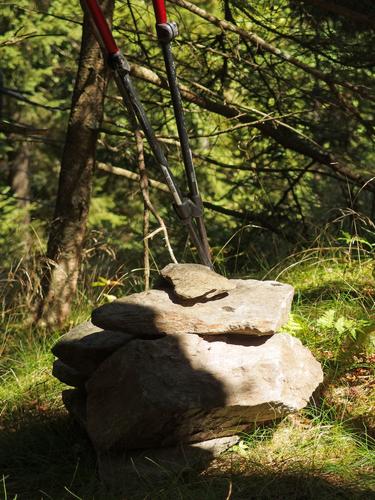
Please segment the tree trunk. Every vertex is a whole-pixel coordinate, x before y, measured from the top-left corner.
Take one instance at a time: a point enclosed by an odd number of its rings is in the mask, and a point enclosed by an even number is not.
[[[9,184],[20,208],[24,209],[24,218],[22,222],[27,226],[30,222],[30,215],[28,210],[30,199],[29,174],[29,166],[30,154],[28,142],[25,142],[20,144],[19,148],[8,154]]]
[[[42,280],[42,295],[37,314],[37,320],[50,326],[63,324],[70,311],[71,303],[76,291],[91,196],[91,185],[95,161],[96,143],[103,116],[103,107],[104,95],[108,78],[107,70],[98,44],[94,36],[88,17],[85,15],[84,19],[79,64],[72,100],[70,116],[62,159],[57,198],[54,216],[50,230],[47,251],[47,263]],[[114,0],[106,0],[101,4],[107,18],[112,18]]]
[[[18,207],[22,210],[21,216],[17,218],[17,223],[20,223],[19,229],[22,236],[22,249],[24,256],[30,255],[32,243],[32,239],[30,231],[30,184],[29,180],[30,150],[28,142],[21,142],[18,148],[8,153],[8,181],[12,191],[12,193],[16,199]],[[12,140],[12,134],[10,134],[9,139]]]

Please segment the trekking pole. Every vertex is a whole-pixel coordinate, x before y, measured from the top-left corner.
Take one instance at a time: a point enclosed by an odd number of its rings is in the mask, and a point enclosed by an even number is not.
[[[115,81],[118,89],[129,112],[132,122],[136,119],[143,131],[153,154],[165,178],[168,187],[173,197],[175,211],[187,228],[193,244],[197,249],[199,257],[202,263],[207,266],[212,267],[210,256],[202,240],[193,223],[193,217],[197,217],[198,213],[197,207],[191,199],[182,196],[172,173],[169,168],[167,160],[161,147],[155,136],[154,132],[145,112],[136,90],[132,83],[130,76],[130,67],[126,59],[118,48],[111,31],[100,6],[97,0],[82,0],[82,5],[91,18],[96,36],[101,47],[114,73]]]
[[[177,81],[177,77],[174,60],[171,48],[171,43],[178,34],[178,29],[175,22],[168,22],[166,8],[164,0],[153,0],[153,4],[156,21],[156,29],[159,42],[161,46],[164,59],[174,112],[181,148],[181,152],[185,169],[189,190],[189,198],[196,207],[196,215],[194,215],[196,220],[201,241],[205,249],[206,254],[210,258],[210,250],[203,218],[203,203],[200,195],[193,162],[183,110],[181,96]]]

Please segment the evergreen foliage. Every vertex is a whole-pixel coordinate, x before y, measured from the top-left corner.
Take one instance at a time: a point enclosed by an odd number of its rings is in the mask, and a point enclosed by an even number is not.
[[[273,46],[327,77],[326,81],[255,45],[236,32],[215,26],[174,2],[169,3],[170,17],[178,21],[180,32],[174,48],[180,82],[212,105],[229,106],[237,110],[238,118],[229,119],[185,100],[187,122],[203,197],[215,208],[206,210],[209,237],[215,254],[226,244],[219,257],[230,272],[243,267],[257,273],[251,257],[261,247],[268,260],[275,261],[295,246],[311,242],[324,223],[337,217],[340,209],[347,208],[373,218],[373,102],[373,29],[360,18],[366,15],[370,24],[374,11],[371,2],[360,7],[353,2],[343,2],[350,13],[357,12],[355,19],[306,3],[285,0],[276,3],[264,0],[255,5],[238,1],[200,2],[199,6],[214,16],[227,19],[235,27],[255,34]],[[1,111],[2,133],[1,153],[4,167],[0,177],[2,192],[7,187],[7,163],[22,141],[31,141],[30,167],[32,218],[42,232],[39,237],[46,238],[57,186],[58,172],[78,54],[82,15],[78,3],[52,1],[46,2],[7,4],[2,9],[1,29],[3,90]],[[141,198],[137,184],[98,169],[94,186],[95,205],[89,228],[111,244],[119,259],[128,261],[130,266],[140,266]],[[131,2],[117,1],[113,32],[130,62],[149,69],[163,78],[164,72],[160,50],[156,41],[151,5],[138,0]],[[97,155],[100,162],[137,171],[135,146],[126,112],[119,104],[113,84],[109,89],[105,107],[105,118]],[[156,131],[165,145],[172,168],[181,177],[181,158],[175,142],[176,134],[168,92],[138,79],[136,83]],[[179,258],[183,259],[186,237],[176,221],[168,195],[154,190],[152,196],[166,222]],[[326,151],[345,166],[346,175],[295,150],[303,148],[307,151]],[[169,259],[160,235],[152,243],[152,251],[161,265]],[[146,161],[150,177],[163,180],[147,151]],[[343,223],[347,232],[354,233],[354,217],[347,216]],[[276,242],[281,254],[274,256],[267,243],[271,239]],[[270,137],[264,125],[277,131],[279,138]],[[27,128],[20,133],[13,129],[17,124]]]

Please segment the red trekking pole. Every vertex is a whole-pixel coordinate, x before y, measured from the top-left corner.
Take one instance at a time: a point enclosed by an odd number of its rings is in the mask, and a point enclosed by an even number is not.
[[[183,196],[180,191],[173,175],[169,168],[167,160],[150,124],[136,90],[130,78],[130,66],[118,47],[100,6],[97,0],[81,0],[92,21],[96,35],[109,64],[114,72],[115,80],[119,91],[129,112],[131,120],[138,122],[144,133],[153,154],[163,174],[174,201],[174,208],[181,221],[186,225],[192,241],[197,249],[200,260],[203,264],[212,268],[209,245],[203,220],[203,205],[200,197],[191,154],[183,113],[180,93],[178,87],[170,43],[177,34],[177,28],[175,23],[168,23],[166,13],[165,5],[163,0],[153,0],[157,23],[156,26],[159,40],[162,47],[176,120],[189,191],[188,196]]]

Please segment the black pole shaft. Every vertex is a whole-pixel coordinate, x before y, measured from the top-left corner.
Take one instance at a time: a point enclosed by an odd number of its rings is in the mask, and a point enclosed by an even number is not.
[[[118,88],[123,98],[125,104],[135,116],[143,131],[149,144],[154,156],[158,163],[162,171],[169,189],[176,205],[178,206],[182,204],[182,196],[179,190],[175,179],[168,166],[168,162],[160,145],[156,138],[151,125],[145,113],[136,91],[127,72],[115,71],[115,80]]]
[[[203,265],[210,267],[212,269],[213,267],[210,256],[209,252],[203,243],[201,237],[201,235],[197,233],[195,226],[194,226],[192,218],[189,218],[186,223],[188,229],[189,235],[193,244],[196,248],[198,252],[199,257]]]
[[[196,196],[199,194],[198,186],[194,169],[185,120],[183,112],[182,103],[180,92],[177,82],[177,78],[174,60],[171,49],[170,43],[162,42],[161,44],[171,96],[181,147],[181,152],[186,173],[189,188],[191,195]]]
[[[125,62],[119,59],[117,69],[115,65],[115,81],[126,106],[128,108],[130,117],[132,121],[136,119],[143,131],[149,144],[154,156],[158,163],[163,173],[170,191],[174,200],[175,206],[178,207],[182,205],[184,201],[179,190],[174,177],[169,168],[167,160],[161,147],[156,138],[151,125],[145,113],[141,102],[129,76],[127,69],[122,69],[121,65]],[[198,223],[198,234],[191,217],[184,220],[184,224],[187,226],[188,232],[193,244],[196,248],[200,259],[203,264],[207,266],[212,267],[210,255],[202,239],[200,227]]]
[[[192,157],[184,116],[180,91],[177,82],[177,78],[174,60],[171,49],[170,42],[161,40],[161,44],[171,96],[181,147],[181,151],[190,193],[193,199],[203,207],[202,201],[200,197],[199,190],[194,167]],[[203,219],[203,212],[202,215],[196,218],[200,239],[204,249],[209,267],[212,267],[209,245],[206,230]]]

